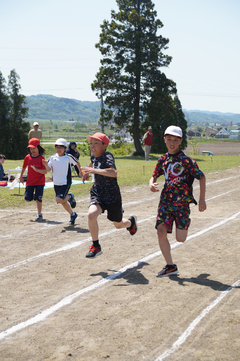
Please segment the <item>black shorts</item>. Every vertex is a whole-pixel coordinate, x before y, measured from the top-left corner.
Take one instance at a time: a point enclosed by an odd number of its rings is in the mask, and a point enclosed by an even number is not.
[[[68,194],[69,190],[71,186],[72,185],[64,185],[58,186],[60,185],[54,185],[54,187],[55,193],[57,198],[65,199]]]
[[[124,212],[122,208],[122,199],[120,198],[115,201],[115,202],[108,204],[105,203],[99,199],[98,198],[97,196],[92,196],[90,202],[90,206],[95,204],[99,204],[99,205],[102,209],[102,213],[104,213],[106,209],[107,211],[107,217],[110,221],[115,222],[121,222],[123,213]]]

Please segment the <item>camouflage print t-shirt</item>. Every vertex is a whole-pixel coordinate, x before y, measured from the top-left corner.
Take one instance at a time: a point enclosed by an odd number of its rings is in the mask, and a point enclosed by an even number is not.
[[[95,196],[103,202],[107,204],[112,203],[121,198],[120,190],[117,181],[117,177],[109,177],[97,174],[94,174],[95,182],[91,189],[91,197]],[[113,155],[109,152],[106,152],[99,157],[91,156],[91,160],[93,168],[103,169],[112,168],[116,169],[115,163]]]
[[[164,187],[161,194],[160,202],[177,206],[188,203],[195,202],[192,192],[192,184],[195,178],[199,180],[202,177],[203,173],[198,167],[197,163],[191,158],[187,156],[184,152],[180,151],[180,152],[174,155],[167,153],[160,157],[153,173],[153,177],[157,178],[162,175],[166,176],[165,177],[165,182]]]

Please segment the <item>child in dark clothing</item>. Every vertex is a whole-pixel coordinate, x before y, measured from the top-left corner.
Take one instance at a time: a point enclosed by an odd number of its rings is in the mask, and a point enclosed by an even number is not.
[[[93,243],[89,251],[86,255],[87,258],[94,258],[102,253],[98,238],[98,224],[97,219],[100,214],[107,210],[108,214],[107,216],[109,220],[113,222],[114,226],[118,229],[125,228],[133,235],[137,232],[136,216],[132,215],[126,220],[122,218],[123,211],[122,208],[122,202],[120,190],[117,181],[117,172],[113,155],[109,152],[106,151],[109,144],[109,139],[104,133],[96,133],[92,136],[87,137],[90,143],[90,149],[92,154],[90,163],[88,167],[81,167],[81,169],[84,173],[83,177],[83,181],[89,178],[89,174],[95,174],[95,182],[92,187],[90,193],[90,204],[88,214],[88,223]]]

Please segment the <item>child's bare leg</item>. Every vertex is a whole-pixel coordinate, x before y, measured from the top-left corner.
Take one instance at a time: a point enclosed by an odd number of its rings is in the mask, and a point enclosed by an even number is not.
[[[177,228],[176,229],[176,240],[179,242],[184,242],[186,240],[187,236],[188,230],[184,230]]]
[[[171,253],[171,249],[170,244],[167,237],[167,227],[163,224],[159,224],[157,228],[157,231],[159,246],[165,260],[168,265],[173,265],[173,263]]]
[[[36,200],[38,214],[41,214],[42,212],[42,202],[40,202]]]
[[[131,222],[130,220],[122,219],[122,221],[120,222],[113,222],[114,226],[118,229],[124,228],[128,228],[131,227]]]
[[[71,215],[73,212],[72,208],[69,203],[68,201],[69,197],[67,197],[69,196],[65,197],[65,199],[60,198],[56,197],[56,201],[58,204],[62,204],[65,210]]]
[[[94,204],[89,207],[88,216],[88,223],[89,229],[92,239],[92,241],[96,241],[98,240],[98,236],[99,230],[97,219],[100,214],[102,213],[102,208],[98,205],[100,204]]]

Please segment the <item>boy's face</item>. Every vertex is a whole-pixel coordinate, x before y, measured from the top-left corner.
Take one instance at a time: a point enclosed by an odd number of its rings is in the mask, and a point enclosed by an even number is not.
[[[174,154],[178,153],[180,149],[179,148],[182,142],[182,138],[175,136],[170,135],[166,135],[164,138],[165,143],[167,147],[169,154]]]
[[[60,145],[55,145],[56,152],[59,156],[63,156],[65,153],[66,148],[64,146]]]
[[[106,151],[107,145],[102,143],[102,141],[97,139],[91,138],[90,143],[90,150],[92,154],[96,157],[100,157]]]
[[[5,159],[3,158],[0,159],[0,164],[3,164],[5,161]]]

